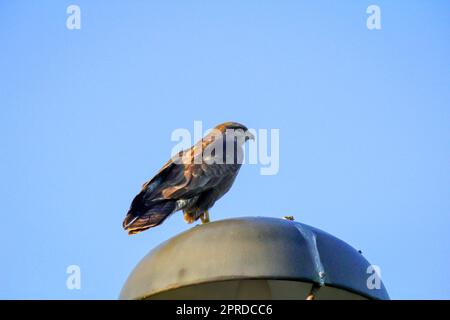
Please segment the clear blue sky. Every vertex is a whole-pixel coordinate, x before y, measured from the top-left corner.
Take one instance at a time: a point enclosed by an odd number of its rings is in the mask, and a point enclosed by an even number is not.
[[[129,238],[120,226],[131,200],[145,180],[151,177],[170,156],[172,131],[177,128],[192,129],[194,120],[202,120],[207,128],[228,120],[240,121],[251,128],[280,128],[280,172],[274,176],[260,176],[258,166],[244,166],[232,190],[210,211],[213,219],[242,216],[295,216],[297,220],[322,229],[361,249],[368,260],[381,267],[382,277],[392,298],[450,298],[450,5],[449,1],[206,1],[0,1],[0,149],[2,230],[0,234],[0,298],[115,299],[131,269],[153,246],[188,228],[178,213],[160,227]],[[366,8],[372,3],[381,7],[382,30],[366,29]],[[66,29],[66,7],[73,3],[81,7],[81,30]],[[73,264],[81,266],[81,290],[66,289],[66,267]]]

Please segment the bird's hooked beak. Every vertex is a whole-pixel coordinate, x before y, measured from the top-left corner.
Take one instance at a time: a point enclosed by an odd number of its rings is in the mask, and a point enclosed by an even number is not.
[[[255,137],[250,131],[246,131],[245,137],[245,141],[250,140],[251,140],[255,141]]]

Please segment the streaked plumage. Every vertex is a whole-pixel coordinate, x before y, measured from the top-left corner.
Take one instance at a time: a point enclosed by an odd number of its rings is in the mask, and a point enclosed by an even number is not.
[[[224,140],[218,140],[213,131],[189,149],[182,152],[168,161],[154,177],[143,185],[140,193],[135,197],[123,222],[123,227],[131,235],[159,225],[169,216],[176,211],[183,210],[186,222],[191,223],[206,216],[209,208],[230,189],[241,167],[242,159],[238,159],[238,155],[242,155],[238,150],[246,140],[255,138],[244,125],[234,122],[227,122],[215,127],[224,137],[227,129],[240,130],[245,134],[245,139],[234,139],[234,153],[227,150]],[[205,154],[205,150],[224,146],[223,160],[233,157],[233,161],[224,163],[212,163],[207,161],[211,158]],[[190,160],[190,164],[177,162],[179,156],[183,156]]]

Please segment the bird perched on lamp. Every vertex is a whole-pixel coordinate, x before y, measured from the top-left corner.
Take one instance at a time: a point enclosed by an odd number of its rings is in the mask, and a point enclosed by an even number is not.
[[[254,140],[254,136],[249,131],[247,127],[237,122],[226,122],[217,126],[207,135],[189,149],[182,151],[168,161],[154,177],[143,185],[141,191],[133,200],[130,208],[123,222],[123,227],[131,235],[159,225],[173,213],[182,210],[187,223],[191,223],[199,219],[204,223],[209,221],[209,210],[232,186],[241,166],[243,158],[242,146],[249,139]]]

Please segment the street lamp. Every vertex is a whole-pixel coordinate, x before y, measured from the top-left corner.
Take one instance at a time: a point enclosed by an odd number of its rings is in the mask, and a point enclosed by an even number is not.
[[[261,217],[248,217],[222,220],[196,226],[166,241],[150,251],[132,271],[122,289],[119,299],[321,299],[389,299],[388,294],[378,275],[370,272],[371,266],[361,253],[343,241],[319,229],[288,219]]]

